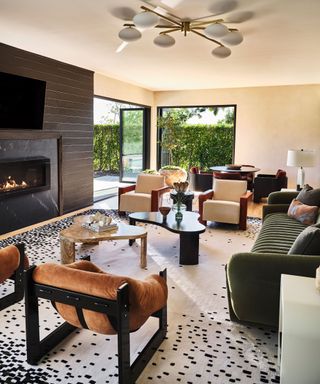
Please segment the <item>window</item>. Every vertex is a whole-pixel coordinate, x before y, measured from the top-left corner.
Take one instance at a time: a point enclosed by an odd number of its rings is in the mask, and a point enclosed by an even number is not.
[[[179,166],[187,170],[193,166],[197,166],[204,170],[208,169],[212,166],[233,163],[235,138],[235,129],[236,105],[227,105],[225,106],[208,106],[186,107],[162,107],[158,109],[158,167],[170,164]]]

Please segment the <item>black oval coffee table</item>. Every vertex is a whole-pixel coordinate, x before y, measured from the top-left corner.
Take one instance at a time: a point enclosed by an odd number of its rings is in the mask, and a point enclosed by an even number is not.
[[[199,214],[194,212],[187,211],[183,212],[183,218],[181,222],[176,221],[175,216],[175,212],[171,211],[164,221],[163,216],[160,212],[137,212],[129,214],[129,224],[134,225],[138,222],[150,223],[151,224],[156,224],[172,232],[179,234],[180,240],[180,253],[179,262],[183,265],[196,265],[199,261],[199,234],[205,232],[206,227],[198,222]]]

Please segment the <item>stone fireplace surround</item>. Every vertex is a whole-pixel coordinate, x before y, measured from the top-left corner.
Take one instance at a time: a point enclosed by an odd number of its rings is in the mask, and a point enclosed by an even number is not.
[[[5,164],[5,160],[17,159],[46,158],[50,166],[49,179],[46,186],[30,189],[30,191],[26,190],[21,193],[11,193],[1,196],[0,201],[0,235],[14,230],[23,227],[58,216],[61,212],[60,205],[60,190],[59,169],[60,165],[59,158],[59,138],[36,138],[31,139],[0,139],[0,165]]]

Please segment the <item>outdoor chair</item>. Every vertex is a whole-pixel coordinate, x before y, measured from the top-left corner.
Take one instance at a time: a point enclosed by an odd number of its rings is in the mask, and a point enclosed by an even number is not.
[[[206,225],[208,221],[212,221],[224,223],[237,224],[239,225],[239,229],[244,230],[246,229],[247,221],[247,207],[249,199],[252,197],[252,192],[247,192],[247,182],[242,180],[236,180],[214,179],[213,185],[213,189],[199,195],[199,206],[200,222]]]
[[[166,269],[158,275],[151,275],[142,281],[127,277],[114,275],[106,273],[89,261],[82,260],[68,265],[63,265],[50,263],[34,266],[25,272],[26,330],[27,362],[34,365],[45,355],[71,333],[78,328],[84,328],[102,334],[117,334],[118,374],[120,384],[134,383],[164,339],[167,331],[167,296]],[[150,316],[158,318],[158,328],[147,344],[138,355],[134,362],[130,366],[130,332],[136,331],[147,321]],[[39,298],[50,300],[57,311],[66,321],[40,341],[39,304]]]
[[[209,172],[201,171],[199,167],[191,167],[189,171],[189,186],[191,191],[199,191],[203,192],[211,188],[212,187],[213,173],[212,171]]]
[[[170,190],[169,186],[165,186],[164,176],[160,175],[139,174],[137,178],[136,184],[125,187],[119,187],[118,204],[118,208],[120,216],[126,212],[156,212],[161,204],[162,195]]]
[[[0,250],[0,284],[4,283],[8,279],[14,280],[14,291],[8,294],[0,299],[0,310],[1,310],[21,300],[24,296],[23,275],[24,268],[28,268],[28,260],[24,252],[24,244],[19,244],[15,245],[10,245]]]
[[[254,202],[259,203],[262,197],[268,197],[271,192],[279,191],[283,188],[287,188],[287,184],[288,178],[287,180],[286,172],[280,169],[279,169],[275,175],[271,174],[259,174],[254,180],[254,189],[253,198]]]

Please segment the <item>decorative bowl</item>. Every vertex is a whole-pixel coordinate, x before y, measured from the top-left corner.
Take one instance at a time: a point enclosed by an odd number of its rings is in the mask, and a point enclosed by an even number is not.
[[[160,209],[159,210],[161,214],[165,217],[168,215],[171,209],[170,207],[166,206],[162,206],[158,208]]]
[[[242,166],[240,165],[232,164],[228,164],[226,165],[227,169],[232,170],[240,170]]]
[[[175,169],[168,169],[165,167],[160,169],[159,171],[160,175],[164,176],[165,178],[165,182],[169,187],[173,188],[173,183],[176,182],[186,181],[188,176],[187,172],[183,169],[179,167],[171,167]]]

